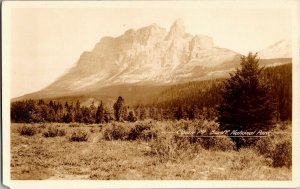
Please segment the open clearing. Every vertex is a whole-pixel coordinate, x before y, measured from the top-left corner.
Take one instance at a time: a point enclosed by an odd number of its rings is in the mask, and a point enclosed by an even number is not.
[[[19,134],[18,129],[26,124],[20,124],[13,123],[11,126],[11,173],[12,179],[22,180],[25,179],[91,179],[102,180],[149,179],[172,179],[215,180],[291,180],[291,169],[284,167],[277,168],[270,166],[270,159],[266,158],[251,148],[244,148],[239,152],[233,150],[227,151],[199,149],[199,151],[194,153],[190,150],[182,151],[174,159],[162,159],[151,153],[151,145],[152,141],[137,140],[133,141],[123,140],[105,140],[103,132],[104,128],[110,125],[90,125],[78,124],[75,128],[70,124],[51,123],[47,124],[27,124],[35,128],[37,133],[32,136],[24,136]],[[80,129],[88,132],[88,140],[83,142],[71,142],[69,139],[71,132],[76,129]],[[44,137],[43,133],[49,126],[63,129],[67,132],[64,136],[52,137]]]

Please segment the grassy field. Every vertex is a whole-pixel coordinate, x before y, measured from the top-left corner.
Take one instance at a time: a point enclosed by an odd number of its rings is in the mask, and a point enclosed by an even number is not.
[[[180,128],[185,129],[199,125],[209,127],[215,124],[210,122],[172,121],[166,122],[146,121],[135,123],[117,123],[88,125],[75,123],[65,124],[58,123],[32,124],[22,124],[12,123],[11,128],[11,179],[93,179],[100,180],[133,179],[172,179],[215,180],[291,180],[291,159],[287,158],[292,150],[283,145],[277,145],[291,140],[291,124],[279,125],[275,128],[278,134],[273,136],[267,141],[261,140],[255,147],[243,148],[238,152],[233,149],[231,139],[225,138],[193,141],[188,137],[177,137],[172,134],[164,133]]]

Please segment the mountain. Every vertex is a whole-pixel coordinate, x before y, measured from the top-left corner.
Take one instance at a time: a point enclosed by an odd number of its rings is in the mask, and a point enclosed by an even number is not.
[[[258,52],[258,56],[262,59],[269,59],[286,58],[291,58],[292,56],[292,41],[290,40],[281,40],[271,45],[265,49],[262,50]]]
[[[125,31],[123,35],[116,37],[103,37],[94,47],[92,51],[82,53],[77,62],[69,71],[43,90],[16,99],[41,98],[50,98],[80,96],[96,96],[105,90],[109,96],[111,90],[116,93],[116,88],[122,88],[123,92],[127,86],[162,86],[193,81],[204,80],[228,76],[228,72],[233,71],[239,64],[241,54],[228,49],[215,46],[212,38],[204,35],[192,35],[186,32],[183,21],[178,18],[172,25],[169,30],[154,24],[136,30],[132,29]],[[279,47],[273,47],[274,50],[265,50],[270,54],[277,51],[284,52],[285,45],[278,44]],[[272,64],[274,60],[268,61],[265,64]],[[283,60],[290,63],[290,58]],[[281,59],[276,59],[275,62],[281,61]]]
[[[179,19],[174,22],[169,31],[155,24],[135,30],[131,29],[126,31],[123,35],[116,37],[103,37],[95,46],[91,52],[84,52],[80,57],[76,65],[69,70],[69,72],[61,77],[52,84],[40,92],[49,95],[57,95],[96,89],[101,87],[122,84],[142,83],[165,84],[179,82],[192,79],[192,80],[203,79],[210,76],[206,73],[205,68],[213,68],[227,61],[236,61],[240,55],[233,51],[227,49],[214,46],[212,37],[201,35],[193,35],[186,33],[183,21]]]

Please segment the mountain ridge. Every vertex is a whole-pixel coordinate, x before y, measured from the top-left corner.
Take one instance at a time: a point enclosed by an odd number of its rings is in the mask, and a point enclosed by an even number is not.
[[[115,37],[103,37],[94,47],[91,51],[86,51],[81,54],[77,62],[70,70],[44,89],[24,96],[26,98],[61,96],[83,93],[87,93],[90,91],[96,91],[104,87],[124,84],[153,85],[164,85],[223,77],[229,72],[239,65],[241,54],[228,49],[215,46],[213,40],[210,36],[202,35],[191,35],[185,31],[183,20],[177,19],[172,25],[168,31],[164,28],[154,24],[136,30],[132,29],[126,30],[122,35]],[[281,64],[282,60],[274,57],[273,61],[266,61],[268,65],[277,64]],[[273,52],[282,49],[282,45],[277,49],[276,46],[269,47],[273,49],[266,52]],[[282,62],[290,62],[288,60]]]
[[[161,83],[168,83],[177,82],[181,78],[188,74],[193,75],[192,69],[196,66],[212,67],[222,63],[224,61],[233,59],[241,55],[228,49],[216,47],[214,46],[212,38],[204,35],[197,35],[193,36],[185,32],[183,21],[179,19],[175,21],[168,32],[163,28],[155,24],[141,28],[137,30],[132,29],[125,31],[123,35],[116,37],[104,37],[97,43],[92,51],[83,53],[80,57],[76,65],[70,69],[70,71],[44,90],[62,88],[65,90],[75,91],[79,89],[83,89],[92,84],[105,86],[113,84],[144,82],[142,81]],[[185,72],[190,70],[190,74]]]

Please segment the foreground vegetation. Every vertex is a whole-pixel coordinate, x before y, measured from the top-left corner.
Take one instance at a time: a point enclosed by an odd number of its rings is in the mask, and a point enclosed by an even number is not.
[[[286,123],[278,124],[274,129],[270,137],[263,137],[254,145],[243,148],[238,152],[234,150],[232,140],[226,137],[207,138],[189,137],[184,137],[173,132],[179,130],[190,131],[194,129],[205,129],[217,127],[217,123],[203,120],[185,121],[159,121],[149,120],[135,123],[123,123],[115,122],[107,124],[92,124],[88,125],[75,123],[65,124],[59,123],[37,124],[11,124],[11,171],[12,179],[101,179],[105,180],[116,179],[171,179],[224,180],[291,180],[291,125]]]
[[[124,98],[120,95],[115,102],[107,106],[101,101],[97,107],[93,101],[90,106],[82,106],[78,100],[75,106],[66,102],[64,107],[61,102],[52,101],[48,103],[43,100],[36,101],[31,100],[12,102],[11,107],[11,114],[12,122],[23,122],[32,124],[12,124],[12,176],[16,179],[61,178],[111,179],[207,179],[286,180],[291,179],[292,153],[291,136],[291,125],[283,122],[291,122],[292,85],[291,80],[291,65],[285,65],[280,67],[265,69],[259,67],[257,54],[249,53],[247,57],[241,57],[241,66],[226,80],[213,80],[184,84],[180,87],[169,88],[170,93],[165,91],[151,103],[144,102],[140,105],[129,107]],[[241,133],[259,131],[267,135],[252,136],[220,134],[212,137],[212,133],[223,133],[230,131]],[[69,124],[60,124],[55,122],[63,122]]]

